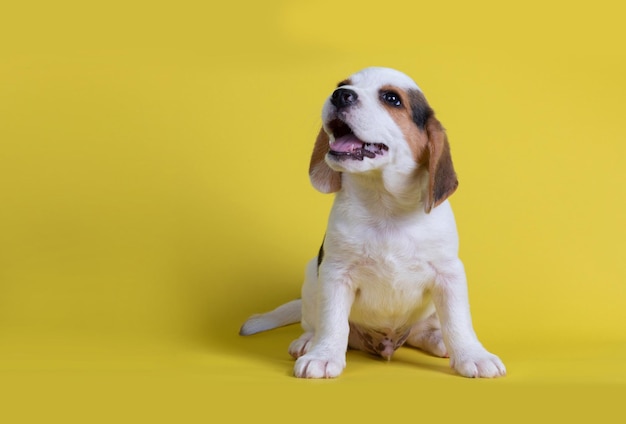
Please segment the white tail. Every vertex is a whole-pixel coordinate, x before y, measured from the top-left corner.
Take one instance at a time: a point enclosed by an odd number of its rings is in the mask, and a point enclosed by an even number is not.
[[[283,326],[296,323],[301,321],[301,315],[302,303],[301,299],[296,299],[280,306],[273,310],[266,313],[253,315],[242,325],[239,334],[245,336],[269,330]]]

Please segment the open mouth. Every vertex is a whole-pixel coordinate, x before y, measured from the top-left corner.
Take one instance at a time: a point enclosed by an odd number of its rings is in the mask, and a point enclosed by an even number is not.
[[[370,158],[374,158],[378,155],[382,155],[388,150],[388,146],[382,143],[367,143],[361,140],[355,135],[347,124],[337,118],[329,123],[329,128],[334,136],[335,140],[330,146],[329,154],[339,160],[345,160],[349,159],[362,161],[365,157]]]

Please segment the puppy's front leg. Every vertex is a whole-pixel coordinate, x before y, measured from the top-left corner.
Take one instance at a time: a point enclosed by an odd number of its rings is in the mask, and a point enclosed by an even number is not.
[[[315,332],[311,347],[306,354],[297,359],[294,369],[295,376],[302,378],[333,378],[339,376],[345,367],[349,332],[349,325],[348,321],[351,307],[354,300],[354,291],[348,282],[326,277],[321,266],[318,285],[317,320],[315,324]]]
[[[499,358],[486,350],[479,341],[473,329],[469,307],[466,277],[463,265],[458,259],[438,268],[433,294],[433,299],[441,324],[442,335],[450,356],[450,364],[458,373],[466,377],[498,377],[506,374],[505,367]]]

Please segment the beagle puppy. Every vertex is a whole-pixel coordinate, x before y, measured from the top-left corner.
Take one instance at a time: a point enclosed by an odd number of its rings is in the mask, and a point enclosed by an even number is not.
[[[449,357],[451,367],[464,377],[496,377],[505,375],[506,371],[500,359],[486,350],[479,341],[472,326],[464,267],[458,256],[458,238],[453,212],[447,199],[456,189],[458,184],[445,131],[419,88],[411,78],[396,70],[385,68],[367,68],[340,82],[325,103],[322,112],[323,125],[315,142],[309,168],[310,180],[315,188],[324,193],[336,193],[323,243],[317,256],[308,263],[301,299],[292,301],[270,312],[250,317],[241,328],[240,334],[247,335],[301,321],[304,333],[289,346],[289,353],[296,359],[294,373],[297,378],[330,378],[339,376],[346,366],[346,351],[349,346],[388,359],[404,343],[439,357]]]

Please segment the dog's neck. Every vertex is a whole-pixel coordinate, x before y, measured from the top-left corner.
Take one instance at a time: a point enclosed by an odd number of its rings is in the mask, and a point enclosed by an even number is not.
[[[428,182],[428,172],[424,169],[418,169],[406,174],[395,172],[388,172],[380,171],[361,174],[342,174],[342,189],[337,195],[343,197],[351,203],[367,209],[372,213],[384,216],[397,216],[423,212]]]

